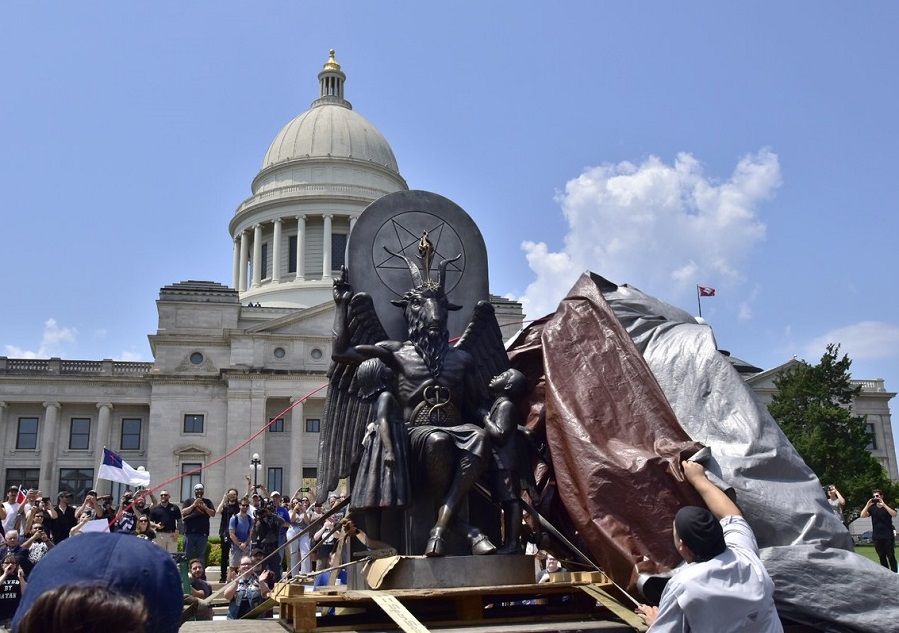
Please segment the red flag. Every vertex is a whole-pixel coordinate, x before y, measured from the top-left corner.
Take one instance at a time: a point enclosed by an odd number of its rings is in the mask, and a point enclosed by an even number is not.
[[[24,503],[26,501],[27,497],[26,493],[25,493],[20,484],[19,488],[15,503],[20,504]]]
[[[701,286],[697,286],[698,290],[699,297],[710,297],[716,295],[716,289],[714,288]]]

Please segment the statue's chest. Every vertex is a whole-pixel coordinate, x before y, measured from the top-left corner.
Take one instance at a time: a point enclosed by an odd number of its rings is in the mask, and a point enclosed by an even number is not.
[[[409,393],[416,391],[428,384],[437,384],[453,390],[461,384],[464,373],[464,368],[457,355],[451,352],[447,355],[440,375],[435,379],[431,374],[425,362],[413,347],[405,347],[394,356],[398,362],[399,370],[398,385],[401,391]]]

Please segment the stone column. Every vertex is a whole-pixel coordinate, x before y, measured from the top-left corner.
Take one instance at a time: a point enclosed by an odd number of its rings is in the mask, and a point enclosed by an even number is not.
[[[346,265],[348,265],[349,259],[349,251],[350,237],[354,228],[355,224],[357,220],[357,216],[350,216],[349,221],[349,230],[347,236],[346,248],[345,253],[344,261]]]
[[[306,228],[306,218],[304,214],[296,217],[298,228],[296,254],[296,280],[303,280],[305,276],[304,247]]]
[[[247,288],[247,274],[248,252],[248,239],[246,231],[242,231],[240,235],[240,267],[238,283],[238,292],[244,292]]]
[[[8,433],[7,424],[7,420],[8,406],[6,402],[0,401],[0,461],[2,461],[6,450],[6,438]]]
[[[44,402],[45,411],[41,434],[39,487],[45,494],[51,494],[51,487],[53,476],[53,470],[56,464],[55,455],[59,413],[61,406],[59,402]]]
[[[102,464],[103,452],[103,448],[108,447],[112,450],[117,450],[117,448],[109,447],[111,426],[111,414],[113,407],[112,403],[107,402],[96,404],[98,411],[98,422],[95,443],[95,464]],[[99,488],[99,480],[95,479],[95,489]],[[111,491],[111,482],[109,485],[109,491]]]
[[[240,263],[240,247],[238,239],[236,237],[233,244],[233,282],[232,287],[236,289],[239,287]]]
[[[252,288],[258,287],[261,283],[262,276],[261,278],[262,267],[261,263],[262,253],[262,228],[261,224],[256,224],[254,228],[253,247],[252,278]]]
[[[273,283],[279,282],[281,277],[280,261],[282,230],[282,220],[279,218],[274,220],[274,226],[272,252],[272,269],[271,278]]]
[[[323,272],[322,279],[326,280],[331,278],[332,270],[332,221],[333,215],[329,214],[323,216],[323,243],[322,247],[323,259]]]
[[[292,482],[286,487],[291,489],[291,494],[295,489],[293,482],[297,481],[296,487],[300,486],[302,482],[303,454],[303,443],[305,430],[304,403],[300,402],[291,410],[290,425],[291,439],[290,437],[291,455],[290,473],[287,481]],[[292,398],[291,403],[296,402],[297,398]]]

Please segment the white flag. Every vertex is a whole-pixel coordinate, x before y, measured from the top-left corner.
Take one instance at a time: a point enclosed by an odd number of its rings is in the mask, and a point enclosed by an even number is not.
[[[121,456],[114,452],[104,448],[103,460],[98,470],[98,478],[114,481],[135,486],[149,486],[150,482],[150,476],[149,472],[134,469],[121,458]]]

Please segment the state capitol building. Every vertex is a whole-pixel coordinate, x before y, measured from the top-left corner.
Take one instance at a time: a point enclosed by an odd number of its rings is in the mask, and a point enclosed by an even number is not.
[[[123,486],[95,480],[104,446],[121,454],[130,465],[150,471],[153,485],[210,463],[231,451],[273,419],[268,429],[230,457],[169,487],[174,500],[190,498],[193,485],[202,480],[210,498],[217,498],[229,486],[244,491],[252,454],[260,455],[259,482],[288,494],[314,482],[318,461],[319,435],[329,361],[333,313],[332,276],[345,261],[348,237],[365,206],[386,194],[408,189],[387,139],[345,99],[345,76],[332,51],[319,76],[319,95],[310,108],[286,124],[273,140],[252,183],[252,195],[239,204],[228,226],[234,247],[231,287],[211,281],[185,281],[161,287],[157,301],[158,327],[149,337],[154,362],[122,362],[110,360],[20,359],[0,357],[0,466],[5,484],[39,488],[53,498],[59,489],[73,490],[77,502],[89,488],[120,495]],[[875,436],[873,451],[894,480],[897,476],[888,402],[895,394],[884,391],[883,381],[861,381],[864,387],[855,412],[867,415]],[[523,320],[521,304],[491,295],[504,336],[514,335]],[[756,368],[744,373],[757,392],[768,398],[772,378],[783,367],[763,372]],[[284,416],[278,415],[312,392]]]

